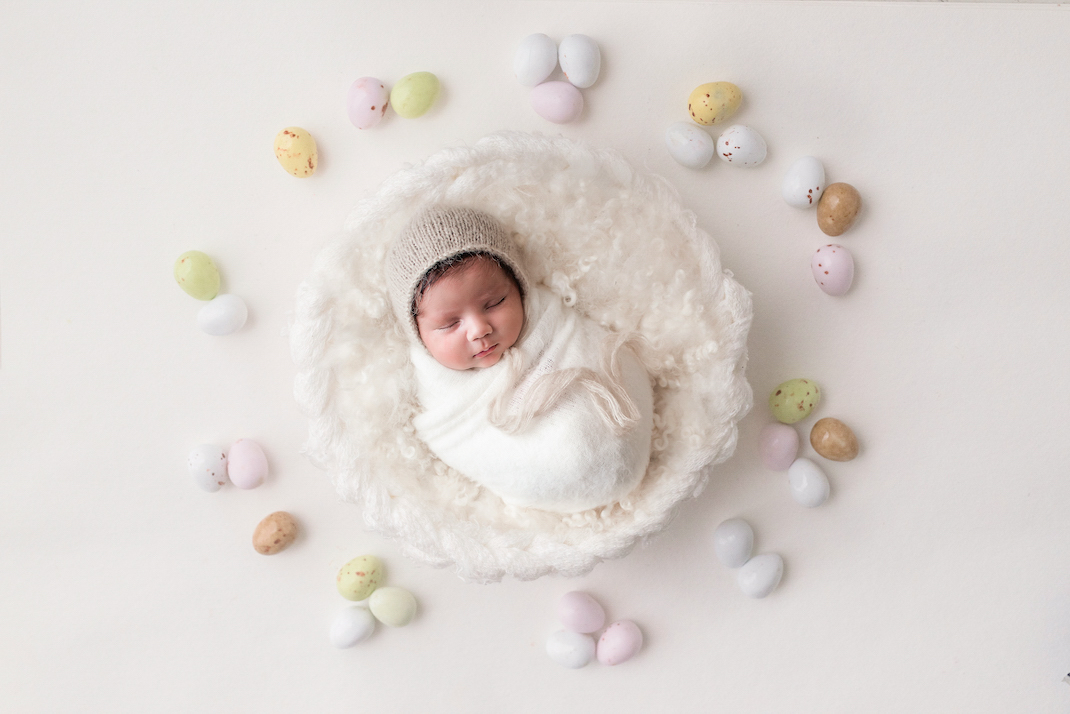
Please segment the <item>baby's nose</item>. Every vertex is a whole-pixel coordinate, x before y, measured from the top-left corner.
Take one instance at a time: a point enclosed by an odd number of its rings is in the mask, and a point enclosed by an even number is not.
[[[492,332],[492,326],[485,318],[476,318],[471,321],[469,327],[469,339],[476,340],[484,337]]]

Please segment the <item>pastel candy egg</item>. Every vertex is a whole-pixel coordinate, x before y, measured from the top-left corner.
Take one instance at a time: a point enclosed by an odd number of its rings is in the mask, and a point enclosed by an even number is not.
[[[230,294],[223,294],[217,296],[199,310],[197,320],[199,328],[208,335],[221,336],[231,334],[237,331],[245,324],[248,314],[247,306],[239,296]]]
[[[277,134],[274,141],[274,152],[278,161],[285,171],[299,178],[309,177],[315,172],[318,161],[318,153],[315,141],[308,131],[298,127],[287,127]]]
[[[242,489],[252,489],[261,485],[266,479],[268,472],[268,463],[265,453],[257,443],[248,439],[238,439],[230,448],[228,460],[228,475],[234,485]]]
[[[810,442],[815,451],[825,458],[836,461],[848,461],[853,459],[858,455],[859,445],[856,437],[852,430],[840,420],[830,417],[826,417],[817,421],[811,429]]]
[[[765,159],[767,154],[767,145],[762,136],[756,130],[744,125],[732,125],[722,132],[716,142],[716,153],[721,160],[736,166],[747,167],[755,166],[762,163]]]
[[[822,291],[831,296],[842,296],[848,292],[853,282],[854,268],[854,261],[850,251],[841,245],[829,244],[817,249],[811,260],[811,267],[815,279]]]
[[[385,87],[385,83],[378,79],[370,77],[363,77],[354,81],[348,90],[347,101],[347,111],[351,123],[359,129],[368,129],[374,127],[380,122],[386,111],[389,104],[389,92]]]
[[[558,614],[560,622],[569,630],[580,633],[591,633],[601,629],[605,623],[605,612],[601,605],[589,594],[579,591],[572,591],[562,596],[558,604]]]
[[[515,53],[513,66],[515,75],[522,86],[534,87],[547,79],[557,66],[558,60],[558,48],[552,39],[541,32],[527,36],[522,40]]]
[[[820,400],[820,391],[817,385],[811,380],[797,378],[785,382],[777,386],[770,395],[769,402],[770,409],[777,420],[785,424],[791,424],[807,417]]]
[[[690,95],[688,101],[688,112],[694,121],[703,125],[712,125],[722,122],[734,114],[741,104],[742,94],[737,86],[729,82],[722,81],[703,84],[695,88]]]
[[[715,553],[720,561],[729,568],[739,568],[750,559],[753,546],[754,536],[752,527],[745,521],[738,518],[723,521],[714,532],[713,540]]]
[[[371,612],[380,622],[392,627],[401,627],[410,623],[416,615],[416,601],[413,595],[400,587],[389,586],[376,589],[369,598],[368,605]]]
[[[759,435],[759,452],[761,461],[764,467],[773,471],[785,471],[796,458],[799,446],[799,437],[797,431],[791,426],[781,423],[775,423],[764,426]]]
[[[704,130],[696,126],[691,122],[678,122],[673,124],[667,129],[665,137],[666,146],[672,158],[682,165],[694,169],[699,169],[705,167],[712,157],[715,149],[712,137]]]
[[[339,611],[336,615],[330,628],[330,640],[335,647],[342,649],[351,647],[368,638],[375,629],[375,619],[368,609],[358,606],[349,606]]]
[[[568,82],[558,81],[550,81],[537,85],[531,92],[531,101],[533,109],[543,118],[555,123],[561,124],[573,121],[579,117],[583,109],[583,97],[578,88]]]
[[[841,183],[833,183],[826,187],[818,203],[817,212],[817,220],[819,228],[826,234],[830,236],[838,236],[845,232],[854,224],[861,207],[861,198],[859,192],[851,184]]]
[[[195,447],[189,453],[187,460],[188,471],[200,488],[208,492],[217,492],[227,481],[227,457],[222,448],[212,444],[203,444]]]
[[[606,665],[615,665],[625,662],[639,652],[642,646],[643,638],[641,631],[634,622],[627,620],[623,620],[612,623],[602,634],[597,645],[597,660]]]
[[[830,486],[827,477],[819,466],[809,459],[800,457],[790,466],[788,471],[789,485],[793,499],[800,504],[809,508],[817,507],[826,501],[830,492]]]
[[[396,83],[390,93],[389,100],[390,104],[398,115],[404,118],[415,118],[423,115],[429,110],[437,98],[440,90],[440,84],[438,78],[430,72],[417,72],[405,76]]]
[[[546,646],[546,652],[550,659],[561,666],[574,669],[583,667],[594,658],[596,646],[593,638],[589,635],[567,630],[553,632],[547,639]]]
[[[737,575],[737,583],[743,593],[753,598],[763,598],[770,594],[780,582],[783,572],[783,561],[780,555],[773,553],[763,554],[754,557],[741,567]]]
[[[600,52],[598,46],[590,37],[580,34],[574,34],[566,37],[561,41],[558,52],[559,63],[563,72],[570,83],[579,88],[588,88],[596,82],[600,71]]]
[[[342,566],[336,577],[336,585],[339,593],[348,600],[357,601],[366,599],[379,587],[383,577],[383,569],[380,560],[374,556],[364,555],[352,559]]]
[[[785,174],[782,183],[782,196],[789,205],[800,208],[809,208],[817,205],[821,197],[825,183],[825,174],[823,165],[816,157],[806,156],[795,161]]]
[[[175,279],[181,288],[189,295],[199,300],[211,300],[217,295],[220,284],[220,277],[218,269],[210,257],[202,252],[194,250],[182,254],[176,261],[173,270]]]
[[[266,516],[255,528],[252,540],[254,548],[257,552],[266,555],[273,555],[285,549],[295,540],[297,533],[297,524],[292,515],[284,511],[277,511]]]

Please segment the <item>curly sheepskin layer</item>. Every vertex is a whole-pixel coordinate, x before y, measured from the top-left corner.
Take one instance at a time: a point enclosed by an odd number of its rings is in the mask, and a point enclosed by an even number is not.
[[[604,559],[620,557],[670,523],[678,505],[704,489],[712,466],[730,457],[737,442],[737,423],[752,405],[752,393],[744,375],[747,335],[752,315],[750,296],[720,264],[718,247],[664,179],[634,171],[620,154],[562,138],[508,132],[490,135],[470,147],[446,149],[388,179],[374,196],[359,205],[346,222],[344,236],[325,248],[299,292],[290,345],[298,368],[294,394],[311,421],[305,455],[328,472],[342,497],[358,506],[368,527],[400,542],[408,556],[435,566],[453,568],[465,580],[491,583],[509,575],[526,581],[551,573],[578,577]],[[531,281],[543,283],[567,302],[608,329],[642,336],[641,360],[651,369],[656,398],[651,463],[641,484],[619,503],[570,515],[513,507],[440,462],[416,436],[411,423],[419,408],[407,337],[391,310],[383,267],[388,244],[416,212],[433,202],[470,206],[497,216],[521,243]]]

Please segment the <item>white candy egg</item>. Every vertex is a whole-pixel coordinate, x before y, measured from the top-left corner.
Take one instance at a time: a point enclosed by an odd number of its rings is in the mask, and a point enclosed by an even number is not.
[[[190,451],[187,461],[189,473],[200,488],[208,492],[217,492],[227,481],[227,458],[222,447],[211,444],[201,444]]]
[[[248,314],[246,303],[239,296],[230,294],[221,294],[216,297],[206,304],[199,310],[197,320],[199,328],[205,333],[215,336],[223,336],[236,332],[245,324]]]
[[[555,632],[548,637],[546,644],[546,651],[551,660],[564,667],[573,668],[580,668],[589,663],[595,654],[595,641],[590,635],[563,630]]]
[[[823,165],[817,158],[810,156],[805,156],[794,162],[785,175],[782,184],[782,194],[785,201],[793,206],[801,208],[808,208],[816,206],[825,187],[825,174]]]
[[[706,166],[712,158],[715,149],[712,137],[704,130],[692,122],[677,122],[668,127],[665,137],[666,146],[672,158],[685,167],[696,169],[700,169]]]
[[[751,559],[738,571],[737,582],[743,593],[753,598],[764,598],[776,588],[780,581],[783,573],[783,561],[780,555],[774,553],[757,555]]]
[[[820,467],[808,458],[800,457],[794,461],[788,470],[789,484],[793,499],[802,505],[811,508],[823,504],[828,498],[830,491],[829,481]]]
[[[724,162],[743,167],[755,166],[762,163],[765,159],[767,154],[767,144],[761,135],[753,129],[744,125],[734,125],[727,128],[718,138],[716,142],[716,152],[719,158]]]
[[[558,57],[561,68],[567,79],[575,86],[581,88],[588,88],[596,82],[600,71],[600,52],[598,46],[590,37],[580,34],[566,36],[561,42],[558,51]]]
[[[735,518],[727,520],[720,524],[714,532],[714,549],[719,560],[726,566],[730,568],[738,568],[745,564],[750,558],[753,546],[754,536],[752,527],[742,519]]]
[[[360,606],[351,606],[339,611],[333,620],[330,630],[330,640],[334,646],[342,649],[351,647],[364,640],[371,635],[375,628],[375,618],[368,609]]]
[[[557,66],[558,58],[558,49],[553,40],[545,34],[537,33],[525,37],[521,42],[514,56],[514,72],[518,80],[523,86],[534,87],[547,79]]]

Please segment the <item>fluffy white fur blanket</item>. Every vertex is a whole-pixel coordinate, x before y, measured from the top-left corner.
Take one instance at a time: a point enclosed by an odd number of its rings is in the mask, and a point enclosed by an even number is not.
[[[751,406],[752,394],[745,377],[746,339],[752,316],[750,296],[721,266],[717,247],[664,179],[635,171],[619,153],[562,138],[510,132],[491,135],[470,146],[445,149],[388,179],[375,194],[361,202],[345,224],[344,233],[325,248],[298,293],[290,344],[296,365],[295,397],[309,419],[308,458],[329,473],[341,496],[355,505],[366,526],[398,541],[406,554],[431,565],[452,567],[463,579],[481,582],[497,581],[508,575],[527,580],[551,573],[573,576],[588,572],[602,559],[620,557],[667,525],[681,502],[702,492],[716,464],[728,458],[736,447],[737,423]],[[529,280],[546,285],[567,304],[614,333],[643,337],[639,355],[653,381],[654,411],[650,461],[642,482],[625,497],[608,506],[569,514],[512,506],[439,460],[417,436],[412,420],[420,410],[409,342],[391,310],[383,270],[387,246],[416,212],[433,203],[468,205],[493,214],[522,239]]]
[[[621,350],[621,384],[637,409],[639,419],[621,434],[602,416],[597,401],[578,384],[573,384],[550,409],[516,433],[508,433],[490,422],[490,413],[497,399],[509,400],[511,408],[518,409],[530,387],[540,377],[573,369],[602,371],[603,353],[611,337],[605,329],[562,304],[560,297],[536,285],[524,299],[526,326],[517,346],[493,367],[480,370],[452,370],[438,363],[422,346],[413,345],[411,355],[417,380],[417,395],[423,411],[412,420],[418,435],[443,462],[502,498],[506,504],[566,513],[582,511],[617,502],[637,485],[648,465],[653,421],[653,398],[648,375],[627,347]]]

